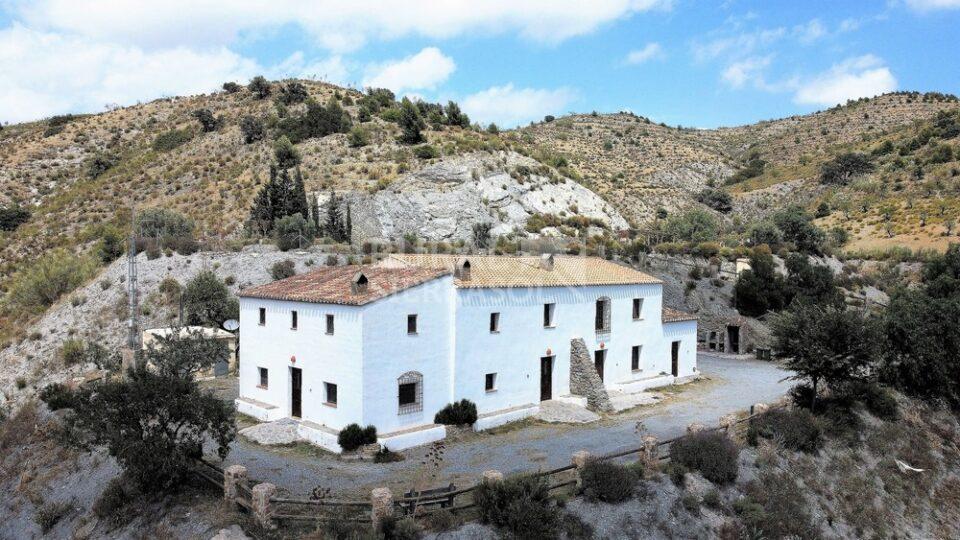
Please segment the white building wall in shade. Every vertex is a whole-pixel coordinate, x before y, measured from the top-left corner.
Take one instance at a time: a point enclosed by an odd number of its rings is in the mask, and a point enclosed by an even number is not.
[[[362,389],[362,308],[355,306],[322,304],[240,297],[241,353],[239,376],[240,397],[254,400],[278,407],[282,417],[291,416],[291,368],[300,368],[302,375],[302,418],[337,430],[363,417]],[[323,382],[335,382],[338,387],[338,402],[335,408],[327,404]],[[259,386],[259,367],[267,368],[269,380],[266,389]],[[334,334],[326,334],[326,314],[334,315]],[[259,324],[259,308],[267,309],[265,325]],[[297,311],[298,322],[297,329],[291,329],[291,313]]]
[[[363,424],[374,424],[381,435],[416,426],[432,424],[435,413],[451,401],[450,384],[450,373],[452,362],[450,331],[452,320],[454,289],[451,276],[445,276],[405,290],[365,306],[363,318]],[[419,411],[399,413],[398,378],[409,372],[416,372],[422,375],[422,403]],[[411,313],[417,315],[417,332],[411,335],[407,330],[408,317]]]
[[[662,300],[659,284],[603,286],[504,288],[457,288],[456,315],[456,340],[453,394],[457,400],[465,398],[475,402],[481,414],[540,402],[541,357],[552,356],[552,398],[569,395],[570,345],[571,339],[582,338],[590,351],[606,350],[603,380],[607,386],[645,376],[652,372],[657,361],[655,352],[663,348],[663,337],[660,323]],[[602,297],[611,299],[610,332],[600,334],[595,331],[596,301]],[[554,328],[545,328],[543,324],[543,305],[555,303]],[[631,350],[633,345],[641,345],[641,372],[631,371]],[[485,391],[485,375],[496,372],[496,390]],[[643,298],[640,319],[633,320],[633,298]],[[499,313],[499,332],[490,333],[490,315],[493,311]]]

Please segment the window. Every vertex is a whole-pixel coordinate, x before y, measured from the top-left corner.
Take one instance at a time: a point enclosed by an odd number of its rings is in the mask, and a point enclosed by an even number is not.
[[[488,373],[485,377],[485,390],[488,392],[492,392],[496,390],[496,373]]]
[[[398,377],[398,404],[399,414],[404,414],[422,411],[422,375],[418,372],[408,372]]]
[[[291,329],[293,330],[297,330],[298,326],[298,315],[297,311],[293,310],[292,312],[291,310]]]
[[[544,305],[543,319],[544,327],[550,328],[555,326],[555,322],[554,318],[555,312],[555,303],[548,303]]]
[[[417,320],[418,316],[415,314],[411,314],[407,316],[407,330],[408,334],[417,334]]]
[[[259,372],[259,387],[264,389],[268,388],[268,368],[258,368]]]
[[[610,306],[611,302],[608,297],[601,297],[596,301],[595,322],[595,330],[599,333],[605,333],[610,332]]]
[[[325,392],[325,404],[330,405],[335,407],[337,404],[337,385],[329,382],[324,382]]]
[[[632,304],[632,318],[635,320],[641,320],[641,315],[643,299],[641,298],[634,298]]]
[[[334,314],[326,314],[326,334],[330,335],[334,334]]]
[[[631,371],[640,371],[640,362],[641,346],[637,345],[632,346],[631,353]]]
[[[266,312],[265,308],[260,307],[262,308],[259,308],[259,325],[263,326],[264,324],[265,326],[266,318]]]
[[[494,312],[490,314],[490,323],[489,328],[491,333],[498,333],[499,329],[500,313],[498,312]]]

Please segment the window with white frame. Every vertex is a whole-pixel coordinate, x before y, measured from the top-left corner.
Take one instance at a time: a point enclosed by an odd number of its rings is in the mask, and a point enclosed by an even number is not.
[[[611,300],[607,297],[597,298],[595,310],[595,329],[597,333],[606,333],[610,332],[611,322]]]
[[[497,373],[487,373],[485,376],[485,392],[492,392],[496,390],[496,385]]]
[[[325,393],[325,404],[331,406],[336,407],[337,403],[337,385],[333,383],[326,382],[324,383]]]
[[[405,414],[422,411],[422,385],[423,375],[418,372],[413,371],[402,374],[398,379],[398,414]]]
[[[258,367],[259,377],[259,387],[264,389],[268,388],[268,368]]]

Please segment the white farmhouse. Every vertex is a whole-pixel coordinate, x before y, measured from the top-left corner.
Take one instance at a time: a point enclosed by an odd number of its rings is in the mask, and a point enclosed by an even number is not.
[[[334,452],[341,451],[336,441],[339,430],[352,423],[377,426],[380,442],[394,451],[444,438],[445,426],[433,424],[434,414],[447,404],[464,398],[476,403],[480,417],[474,428],[485,429],[535,414],[541,401],[553,399],[587,402],[596,409],[609,408],[608,391],[636,392],[696,375],[696,317],[662,307],[662,283],[651,276],[602,259],[558,256],[524,257],[429,255],[393,255],[376,266],[330,267],[245,290],[240,295],[240,321],[243,349],[237,410],[264,421],[290,417],[299,419],[299,435]]]

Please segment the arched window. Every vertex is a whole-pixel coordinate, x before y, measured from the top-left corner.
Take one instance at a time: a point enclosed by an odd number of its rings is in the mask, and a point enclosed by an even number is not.
[[[595,328],[597,333],[606,333],[610,332],[611,324],[611,300],[607,297],[601,297],[596,300]]]
[[[422,383],[423,377],[421,373],[413,371],[402,374],[398,379],[398,414],[404,414],[422,411]]]

